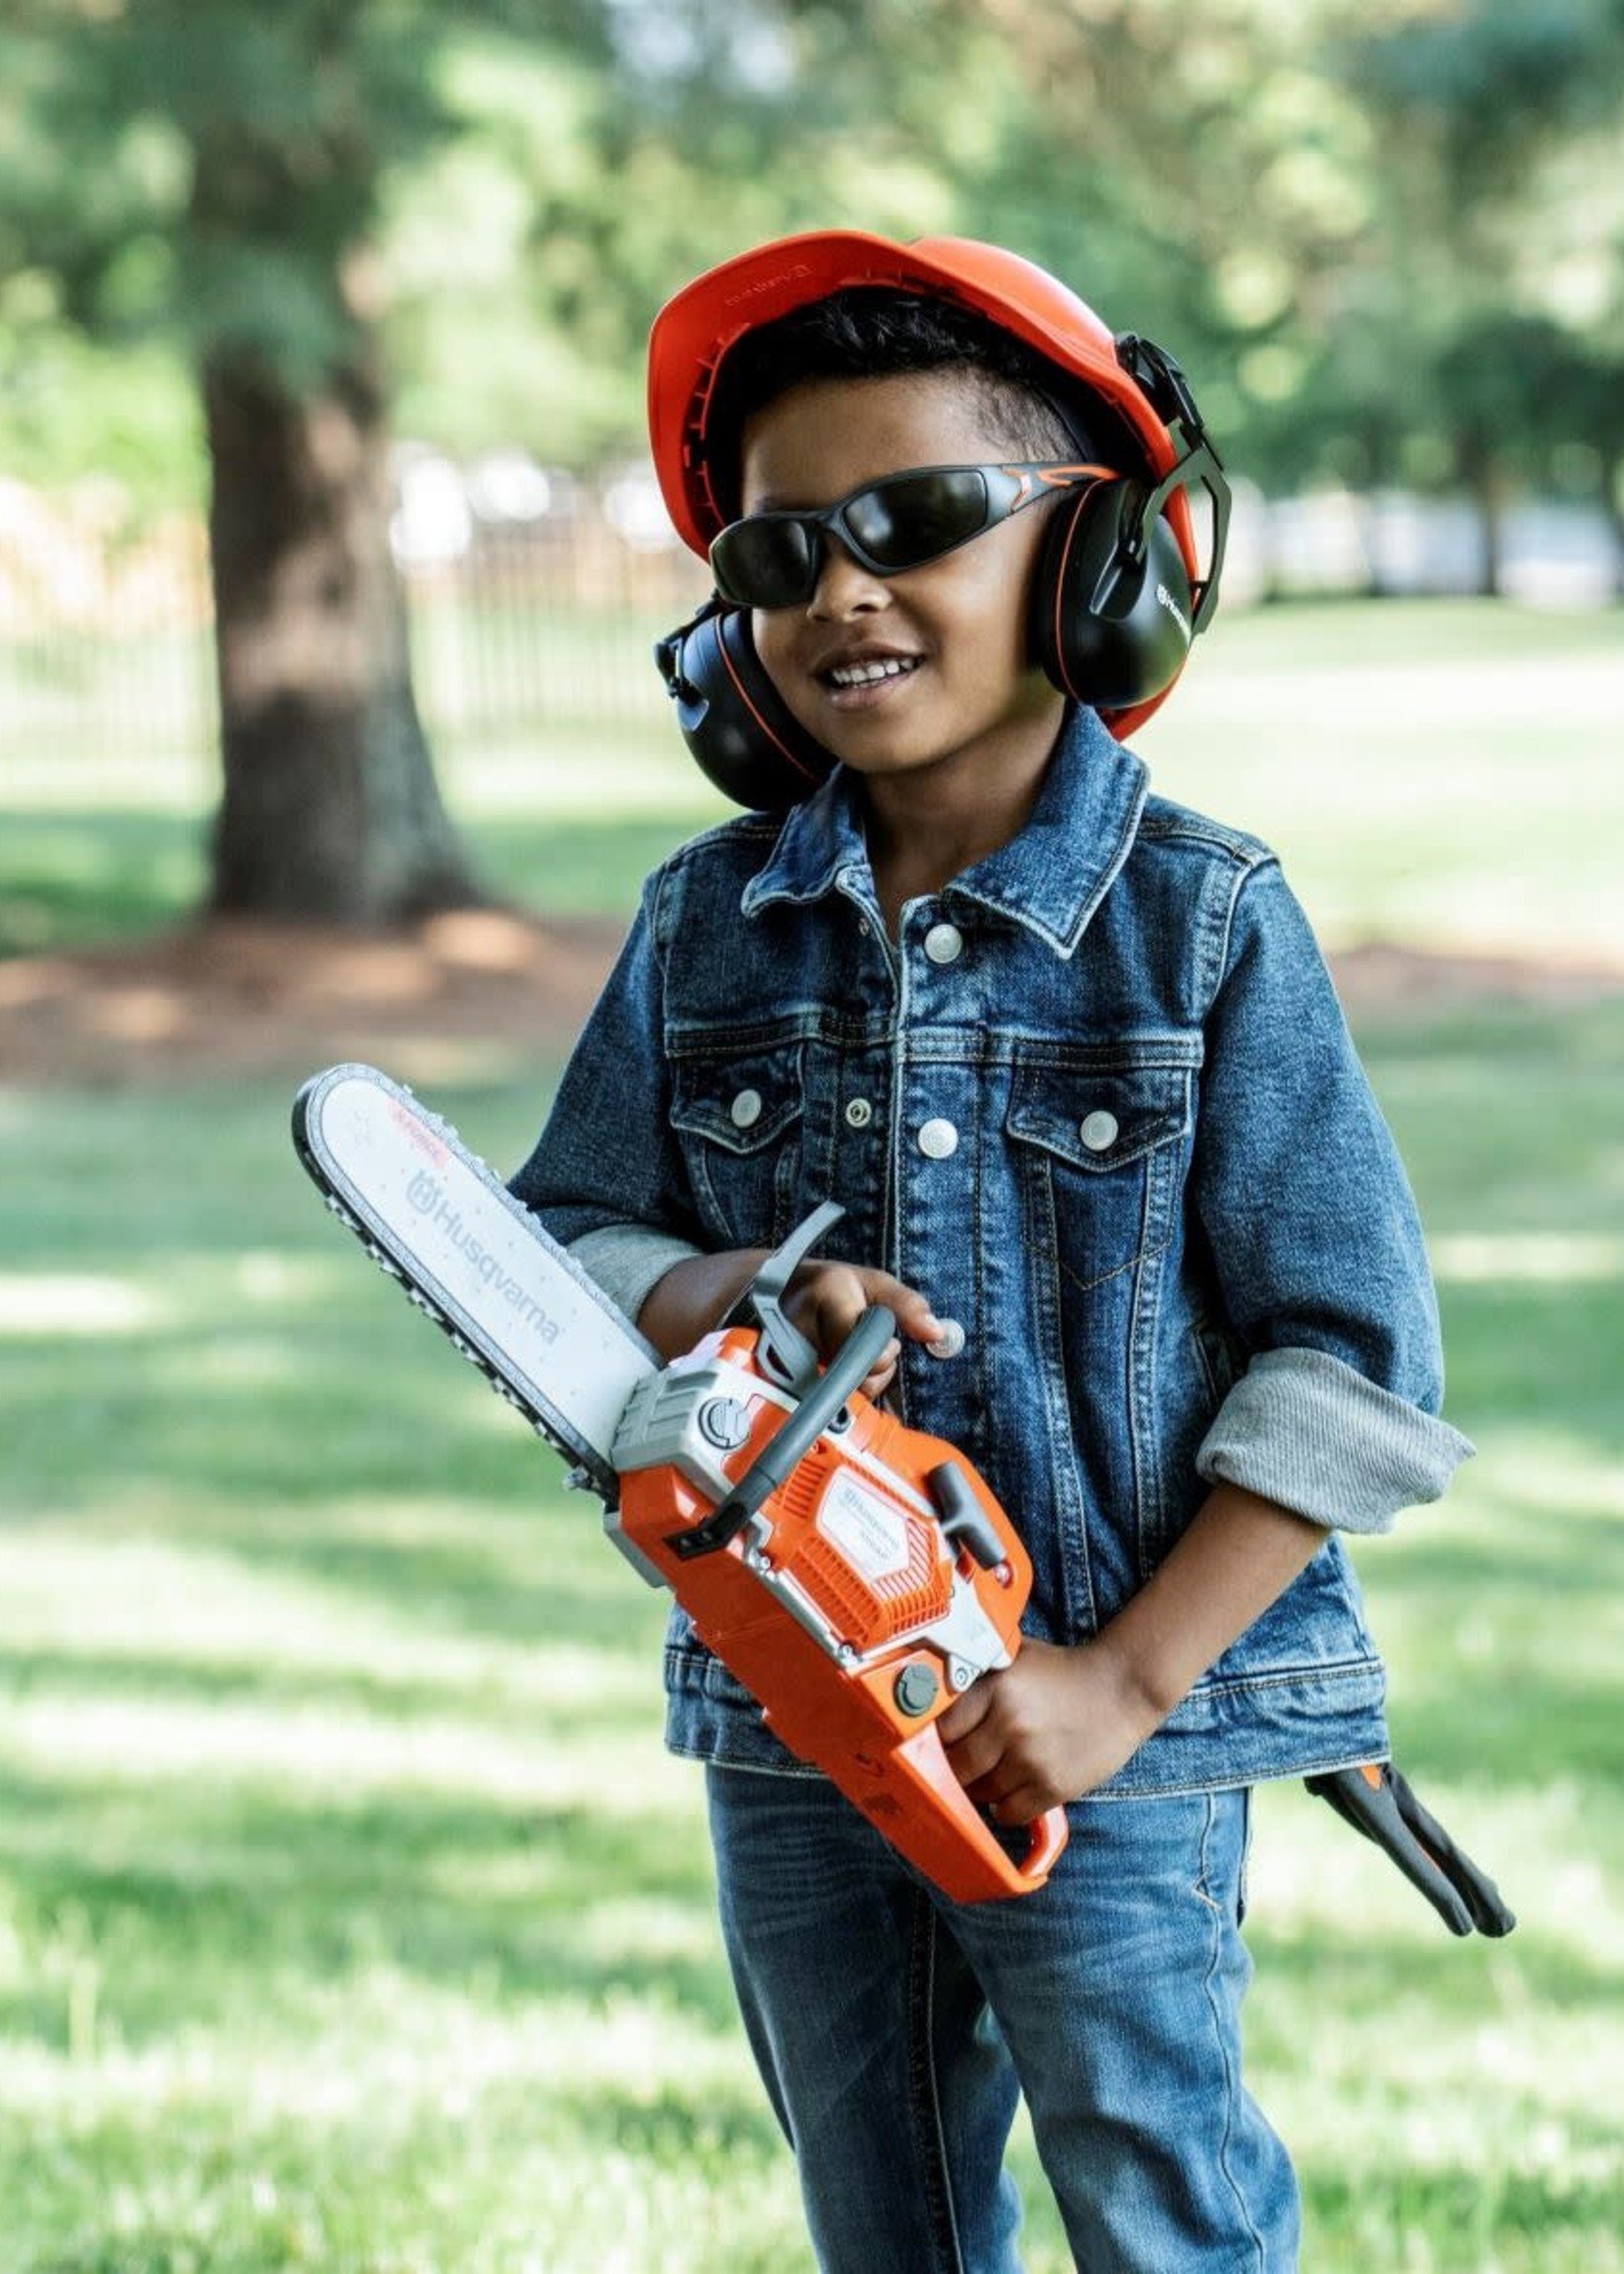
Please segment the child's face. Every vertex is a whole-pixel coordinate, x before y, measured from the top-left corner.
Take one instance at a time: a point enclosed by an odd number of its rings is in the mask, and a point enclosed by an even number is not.
[[[832,537],[824,543],[817,590],[803,604],[752,613],[752,631],[762,663],[798,723],[836,756],[866,777],[899,776],[951,761],[955,775],[1006,763],[1014,747],[1046,757],[1063,702],[1028,653],[1029,595],[1049,508],[1039,505],[1024,510],[934,561],[887,578],[866,570]],[[824,507],[870,481],[905,469],[945,464],[1006,463],[1024,455],[993,428],[973,388],[951,372],[805,382],[759,412],[744,427],[742,509]],[[909,659],[904,672],[865,685],[839,687],[829,675],[835,668],[885,656]]]

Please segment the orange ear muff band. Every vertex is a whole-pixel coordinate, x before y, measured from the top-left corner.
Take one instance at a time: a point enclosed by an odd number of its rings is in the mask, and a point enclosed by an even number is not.
[[[726,643],[719,628],[717,645],[729,678],[735,691],[762,734],[783,759],[814,788],[821,787],[822,778],[791,750],[763,716],[736,669]]]
[[[1083,700],[1067,668],[1067,643],[1064,635],[1065,619],[1065,596],[1068,590],[1067,571],[1081,513],[1080,503],[1072,510],[1053,585],[1054,615],[1051,630],[1053,658],[1066,693],[1073,701]],[[1090,496],[1097,485],[1091,485],[1085,496]]]

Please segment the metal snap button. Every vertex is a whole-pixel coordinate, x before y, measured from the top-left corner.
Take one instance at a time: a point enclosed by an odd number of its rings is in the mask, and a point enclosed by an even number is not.
[[[854,1129],[868,1128],[873,1119],[874,1109],[870,1100],[859,1097],[850,1100],[845,1107],[844,1118],[848,1126]]]
[[[939,964],[949,964],[957,958],[963,947],[962,935],[957,927],[944,921],[932,927],[924,939],[924,952],[931,961]]]
[[[1118,1119],[1109,1111],[1101,1109],[1090,1113],[1080,1124],[1079,1135],[1081,1141],[1088,1149],[1098,1152],[1108,1149],[1117,1139],[1119,1133]]]
[[[735,1127],[741,1130],[749,1129],[760,1119],[763,1109],[763,1100],[760,1093],[752,1088],[746,1088],[736,1095],[729,1108],[729,1116]]]
[[[947,1159],[957,1150],[958,1143],[958,1133],[954,1125],[946,1119],[932,1119],[923,1125],[918,1134],[918,1148],[929,1157],[936,1159]]]

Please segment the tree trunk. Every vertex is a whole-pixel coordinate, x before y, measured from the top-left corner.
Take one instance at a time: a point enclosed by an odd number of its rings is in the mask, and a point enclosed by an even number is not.
[[[411,684],[404,603],[388,541],[390,500],[382,392],[372,373],[357,364],[335,375],[320,391],[299,399],[258,357],[220,353],[204,366],[203,392],[212,482],[209,527],[225,787],[213,834],[213,910],[368,925],[401,921],[483,897],[438,794]]]
[[[1504,558],[1504,515],[1507,494],[1506,480],[1497,455],[1494,435],[1475,423],[1463,428],[1457,441],[1458,461],[1478,510],[1482,542],[1477,597],[1491,598],[1499,596]]]
[[[1602,501],[1613,536],[1615,552],[1614,598],[1624,602],[1624,448],[1604,451]]]

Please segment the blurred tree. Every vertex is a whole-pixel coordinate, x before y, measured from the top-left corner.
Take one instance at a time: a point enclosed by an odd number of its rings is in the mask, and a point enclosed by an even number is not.
[[[1499,506],[1518,479],[1599,498],[1624,522],[1624,11],[1617,0],[1302,0],[1288,12],[1268,0],[1230,0],[1194,15],[1154,0],[996,0],[989,8],[940,0],[909,14],[920,52],[897,114],[922,140],[936,130],[938,88],[922,67],[946,21],[976,67],[956,77],[978,97],[969,135],[953,144],[963,208],[1078,284],[1110,318],[1163,337],[1188,364],[1212,426],[1249,474],[1278,489],[1317,478],[1471,488],[1484,512],[1486,579],[1493,580]]]
[[[446,129],[434,75],[452,19],[431,0],[284,0],[272,10],[230,0],[19,0],[0,37],[0,72],[21,103],[0,146],[0,206],[14,255],[51,282],[62,318],[101,336],[133,339],[160,332],[182,343],[199,377],[210,476],[209,527],[222,721],[224,791],[214,833],[212,904],[217,910],[367,922],[397,919],[479,896],[438,794],[410,684],[403,611],[388,543],[385,395],[377,333],[380,305],[375,248],[385,170],[431,149]],[[580,39],[598,23],[599,9],[507,10],[489,0],[485,13]]]
[[[1400,439],[1435,443],[1436,471],[1470,490],[1484,521],[1483,590],[1497,589],[1502,508],[1516,477],[1589,490],[1624,527],[1624,6],[1616,0],[1463,0],[1383,27],[1366,25],[1327,48],[1326,72],[1352,93],[1370,127],[1375,217],[1363,250],[1363,284],[1346,295],[1329,346],[1344,354],[1370,314],[1369,274],[1379,273],[1387,368],[1378,374],[1363,355],[1366,401],[1381,398],[1407,431]]]
[[[642,341],[659,301],[695,269],[773,233],[842,222],[899,235],[954,230],[1007,241],[1075,283],[1111,322],[1150,331],[1184,359],[1232,461],[1265,483],[1470,480],[1489,504],[1512,476],[1604,496],[1624,520],[1624,8],[1619,0],[1221,0],[1194,15],[1164,0],[468,0],[454,11],[425,0],[13,0],[0,32],[0,69],[14,100],[0,139],[1,329],[44,344],[32,367],[86,377],[66,332],[143,347],[127,387],[122,457],[173,450],[180,422],[161,380],[162,342],[191,357],[208,458],[225,745],[214,896],[220,906],[386,918],[475,890],[439,803],[414,707],[386,538],[384,360],[412,429],[455,449],[519,439],[547,463],[586,465],[642,445]],[[65,423],[37,386],[27,410],[46,463],[62,461]]]

